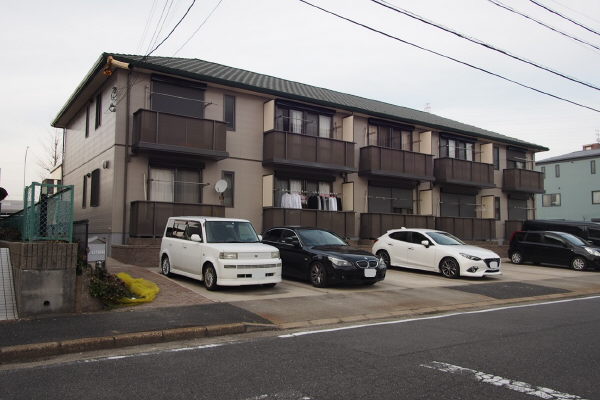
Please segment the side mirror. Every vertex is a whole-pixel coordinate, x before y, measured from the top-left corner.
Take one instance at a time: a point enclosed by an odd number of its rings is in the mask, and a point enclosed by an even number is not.
[[[427,240],[422,240],[421,243],[423,246],[427,248],[430,247],[430,242]]]
[[[190,238],[191,241],[196,242],[202,242],[202,237],[201,239],[200,235],[196,234],[192,234]]]
[[[258,237],[258,241],[262,241],[263,240],[263,236],[259,234]]]

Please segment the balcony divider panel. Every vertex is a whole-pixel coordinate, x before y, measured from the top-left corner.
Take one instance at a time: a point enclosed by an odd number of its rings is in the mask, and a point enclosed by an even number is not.
[[[493,164],[482,163],[470,161],[451,158],[438,158],[434,160],[434,173],[435,177],[438,182],[480,187],[494,187]]]
[[[503,169],[503,191],[509,191],[531,193],[544,193],[544,187],[543,174],[537,171],[521,169],[513,169]]]
[[[394,214],[390,213],[362,213],[360,220],[360,237],[363,239],[375,239],[382,235],[391,229],[400,229],[401,227],[412,228],[418,228],[435,229],[435,217],[431,216]]]
[[[493,219],[467,218],[459,217],[435,217],[435,225],[436,229],[448,232],[464,240],[488,240],[495,239],[495,220]]]
[[[411,179],[416,180],[433,180],[433,156],[421,153],[375,146],[367,146],[360,149],[360,163],[359,170],[361,174],[376,175],[386,177],[394,177]]]

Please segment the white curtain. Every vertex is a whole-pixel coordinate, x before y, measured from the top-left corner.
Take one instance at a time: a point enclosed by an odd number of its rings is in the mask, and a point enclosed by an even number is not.
[[[174,202],[174,170],[151,168],[149,176],[150,180],[149,185],[150,188],[149,193],[149,197],[151,201],[155,201]]]
[[[300,180],[292,180],[294,179],[290,180],[290,192],[293,193],[300,193],[302,190],[302,185]]]
[[[319,193],[322,194],[329,194],[331,191],[331,184],[327,182],[319,182]]]
[[[296,133],[302,133],[302,123],[303,115],[302,111],[292,110],[290,112],[290,117],[291,121],[290,122],[291,132]]]
[[[331,117],[327,116],[319,115],[319,136],[322,137],[331,138]]]

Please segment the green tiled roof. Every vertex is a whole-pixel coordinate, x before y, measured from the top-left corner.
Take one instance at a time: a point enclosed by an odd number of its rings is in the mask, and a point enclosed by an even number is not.
[[[531,143],[425,112],[335,91],[270,76],[197,59],[193,59],[117,54],[104,53],[102,58],[112,55],[117,60],[129,63],[134,68],[139,67],[198,80],[236,87],[284,98],[316,104],[323,106],[361,113],[380,118],[388,119],[410,124],[421,125],[430,128],[447,132],[453,132],[527,148],[538,151],[549,150],[545,147]],[[77,96],[77,90],[55,121],[59,118],[69,104]],[[84,86],[83,82],[78,91]]]

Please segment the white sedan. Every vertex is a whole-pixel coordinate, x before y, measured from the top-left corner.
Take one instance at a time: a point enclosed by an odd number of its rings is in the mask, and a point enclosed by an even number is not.
[[[449,278],[456,278],[460,276],[480,277],[501,274],[500,267],[501,260],[499,255],[489,250],[466,244],[459,239],[446,232],[427,229],[403,229],[391,230],[377,239],[372,248],[372,252],[385,261],[387,267],[394,266],[426,270],[438,272]]]

